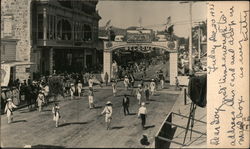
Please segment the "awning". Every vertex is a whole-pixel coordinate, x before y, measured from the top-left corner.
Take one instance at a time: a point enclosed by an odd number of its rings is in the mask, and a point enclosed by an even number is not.
[[[15,66],[28,65],[35,65],[35,63],[27,61],[3,61],[2,60],[1,65],[9,65],[11,67]]]

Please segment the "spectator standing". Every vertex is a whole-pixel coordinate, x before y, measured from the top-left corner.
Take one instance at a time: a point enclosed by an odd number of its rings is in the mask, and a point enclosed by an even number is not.
[[[123,98],[123,105],[124,113],[125,117],[127,115],[129,115],[129,108],[128,110],[129,106],[129,99],[126,94],[125,94]]]

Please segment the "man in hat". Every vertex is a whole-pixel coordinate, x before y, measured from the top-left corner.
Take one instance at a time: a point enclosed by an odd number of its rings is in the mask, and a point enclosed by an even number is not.
[[[104,115],[105,113],[105,119],[107,130],[111,129],[110,128],[111,121],[112,117],[112,103],[109,101],[108,100],[104,109],[101,114]]]
[[[143,129],[145,129],[146,120],[147,110],[145,106],[145,102],[142,102],[141,107],[139,109],[138,114],[138,118],[141,118],[141,124]]]
[[[129,108],[128,110],[129,106],[129,99],[126,94],[124,94],[123,103],[124,115],[126,115],[124,116],[129,115]]]
[[[14,104],[15,103],[13,103],[11,98],[8,98],[7,101],[5,108],[5,113],[8,113],[6,114],[8,121],[8,123],[11,123],[13,120],[13,108],[17,108],[16,104],[15,106]]]
[[[124,81],[124,85],[126,90],[128,90],[129,80],[127,76],[125,76]]]

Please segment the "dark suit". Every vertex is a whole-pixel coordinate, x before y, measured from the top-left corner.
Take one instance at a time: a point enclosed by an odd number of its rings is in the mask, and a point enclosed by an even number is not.
[[[123,99],[123,103],[124,115],[130,114],[129,113],[129,108],[128,110],[129,106],[129,98],[128,97],[124,97]]]

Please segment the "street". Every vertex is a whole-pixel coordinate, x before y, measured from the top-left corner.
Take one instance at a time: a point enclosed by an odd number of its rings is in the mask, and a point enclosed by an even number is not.
[[[124,93],[130,94],[131,91],[124,91],[123,82],[118,82],[118,95],[113,97],[111,86],[101,88],[98,86],[94,86],[95,91],[94,93],[94,97],[96,108],[90,110],[88,107],[88,100],[86,91],[84,97],[77,97],[73,100],[69,100],[69,97],[65,98],[59,98],[60,112],[62,117],[58,128],[55,127],[55,123],[52,119],[52,113],[51,111],[53,104],[43,108],[43,112],[40,113],[36,110],[29,112],[27,107],[14,111],[14,122],[8,125],[6,115],[2,115],[1,120],[1,133],[2,137],[1,144],[2,147],[23,147],[26,145],[30,145],[33,147],[144,147],[140,143],[143,134],[147,134],[151,146],[152,144],[156,133],[165,117],[171,109],[177,98],[179,93],[178,91],[174,91],[173,87],[168,86],[166,89],[161,89],[157,91],[155,96],[150,96],[150,101],[145,103],[148,111],[148,115],[146,123],[146,130],[141,129],[141,120],[137,118],[137,114],[139,106],[136,98],[129,95],[130,101],[130,106],[129,108],[131,115],[125,116],[123,115],[122,100]],[[111,130],[106,130],[106,125],[104,120],[104,116],[100,116],[105,104],[109,99],[113,104],[113,113],[111,125]],[[147,73],[153,75],[154,70],[163,67],[162,65],[157,65]],[[135,82],[136,87],[138,82]]]

